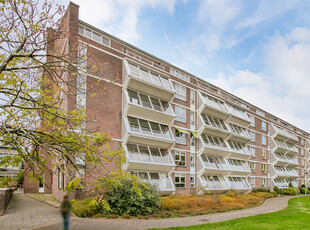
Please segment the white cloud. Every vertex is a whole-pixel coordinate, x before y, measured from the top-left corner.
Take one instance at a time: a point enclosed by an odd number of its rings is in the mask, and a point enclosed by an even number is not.
[[[198,15],[198,18],[200,22],[216,25],[222,25],[234,18],[239,14],[239,8],[236,4],[236,0],[204,0],[206,1],[202,1]]]
[[[310,131],[310,64],[310,49],[309,38],[306,37],[310,30],[302,28],[296,28],[284,36],[276,35],[271,38],[265,46],[262,59],[264,58],[265,74],[259,73],[254,73],[248,70],[236,70],[229,76],[225,76],[221,73],[215,78],[208,78],[206,80],[271,113],[305,130]]]
[[[257,8],[253,14],[253,16],[249,17],[243,21],[237,24],[237,29],[247,27],[253,26],[259,23],[269,20],[274,17],[275,17],[292,8],[298,5],[299,0],[274,0],[271,4],[270,0],[261,0]]]
[[[80,7],[80,18],[85,21],[108,32],[129,42],[133,42],[139,39],[140,36],[137,30],[137,26],[139,21],[138,17],[141,10],[145,7],[159,8],[159,9],[167,11],[170,15],[174,13],[176,0],[109,0],[86,0],[74,0]],[[182,2],[186,2],[185,0]]]

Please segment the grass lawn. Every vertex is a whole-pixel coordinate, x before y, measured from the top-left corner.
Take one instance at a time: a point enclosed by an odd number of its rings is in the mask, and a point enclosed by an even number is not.
[[[289,206],[285,209],[278,212],[267,214],[263,214],[255,216],[243,218],[236,219],[222,222],[192,226],[187,227],[171,228],[166,228],[172,230],[172,229],[179,230],[195,230],[210,229],[214,230],[221,229],[255,230],[256,229],[277,230],[290,229],[288,230],[297,229],[310,229],[310,197],[300,197],[289,200]]]

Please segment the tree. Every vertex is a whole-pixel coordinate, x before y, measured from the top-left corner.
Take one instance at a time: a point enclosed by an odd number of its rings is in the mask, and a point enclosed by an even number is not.
[[[79,165],[86,161],[87,167],[97,171],[99,175],[105,176],[108,172],[105,165],[112,162],[119,166],[124,160],[124,154],[122,149],[113,152],[108,145],[112,138],[107,134],[92,131],[85,128],[86,115],[84,107],[77,107],[73,109],[69,109],[63,105],[69,100],[72,93],[81,90],[74,82],[81,72],[86,73],[91,70],[96,72],[96,65],[88,69],[83,62],[83,51],[78,47],[70,47],[70,50],[59,53],[52,51],[48,47],[69,36],[66,32],[59,29],[61,19],[64,13],[64,7],[47,2],[42,3],[29,0],[1,0],[0,31],[0,132],[3,144],[17,150],[19,154],[4,157],[1,161],[0,165],[20,165],[23,161],[28,167],[24,169],[26,174],[32,173],[33,178],[41,179],[44,173],[56,173],[53,169],[57,168],[69,178],[66,189],[71,190],[82,185],[87,187],[90,182],[85,179],[81,180],[83,166]],[[125,173],[119,170],[118,174],[123,177]]]

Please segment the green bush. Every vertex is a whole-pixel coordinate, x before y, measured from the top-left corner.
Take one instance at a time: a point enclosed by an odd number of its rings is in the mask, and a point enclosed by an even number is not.
[[[273,189],[276,194],[280,194],[279,188],[276,186],[274,186],[274,189]]]
[[[290,187],[284,190],[284,195],[297,195],[297,192],[294,188]]]
[[[107,214],[126,215],[135,216],[142,215],[140,216],[150,215],[154,213],[159,209],[160,203],[160,198],[154,186],[146,183],[138,182],[137,188],[141,191],[141,195],[137,191],[132,181],[127,180],[123,180],[119,182],[121,183],[116,183],[108,187],[103,194],[103,197],[109,205],[112,210],[108,211],[99,205],[99,208],[102,213]]]
[[[300,195],[300,189],[298,188],[294,188],[296,191],[297,195]]]
[[[252,192],[265,192],[270,193],[270,190],[265,188],[256,188],[258,189],[253,189]]]
[[[279,189],[279,193],[280,195],[284,195],[285,190],[283,189]]]
[[[305,188],[306,190],[306,194],[309,194],[309,189],[307,188],[304,187],[306,186],[302,186],[298,189],[300,189],[300,194],[305,194]]]
[[[97,208],[93,205],[89,204],[92,202],[93,198],[86,198],[88,199],[80,200],[73,200],[72,203],[72,210],[75,215],[79,217],[91,217],[97,213],[98,212]]]
[[[290,181],[289,186],[289,188],[293,188],[294,187]]]

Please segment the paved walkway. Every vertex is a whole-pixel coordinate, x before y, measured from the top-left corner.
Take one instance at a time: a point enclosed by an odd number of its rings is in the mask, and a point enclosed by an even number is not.
[[[71,218],[71,224],[70,229],[73,230],[87,229],[96,230],[113,230],[117,229],[136,230],[143,230],[151,228],[161,228],[176,227],[196,225],[201,224],[218,222],[238,218],[279,211],[287,207],[289,198],[290,199],[294,197],[277,197],[269,199],[261,206],[249,209],[213,214],[190,217],[163,219],[137,220],[115,219],[102,219],[80,218],[75,217]],[[38,229],[47,229],[52,230],[61,229],[61,224],[54,224],[52,225],[47,225]]]
[[[15,192],[12,197],[7,210],[6,215],[0,217],[0,230],[33,229],[38,226],[47,225],[51,225],[61,221],[61,217],[59,211],[59,209],[39,201],[24,195],[23,193],[17,193]]]
[[[142,230],[152,228],[161,228],[187,226],[224,221],[232,219],[274,212],[281,210],[287,207],[289,198],[290,199],[294,197],[278,197],[269,199],[261,206],[249,209],[213,214],[190,217],[163,219],[137,220],[117,219],[97,219],[72,217],[70,229],[75,230],[87,229],[88,230],[113,230],[117,229],[136,230]],[[30,229],[40,229],[57,230],[62,229],[62,220],[59,211],[59,209],[26,196],[21,193],[14,193],[5,216],[0,217],[0,229],[3,230]]]

